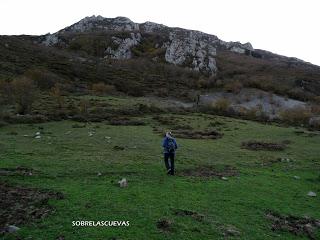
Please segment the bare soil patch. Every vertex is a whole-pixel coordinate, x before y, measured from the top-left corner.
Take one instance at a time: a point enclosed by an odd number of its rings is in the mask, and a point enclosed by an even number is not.
[[[223,134],[215,130],[202,130],[204,131],[198,130],[200,131],[194,130],[188,130],[180,129],[182,130],[177,130],[173,131],[173,135],[176,137],[190,139],[218,139],[222,137],[223,135]]]
[[[279,143],[269,142],[257,141],[251,140],[253,141],[242,142],[242,148],[248,149],[251,150],[261,150],[276,151],[280,151],[284,150],[287,146],[286,142]]]
[[[37,172],[37,171],[33,170],[35,169],[25,167],[17,166],[19,167],[11,168],[0,168],[0,176],[3,175],[17,175],[30,176]]]
[[[140,126],[145,125],[145,122],[144,122],[140,120],[132,119],[124,117],[120,117],[122,118],[113,118],[109,120],[109,124],[111,125],[124,126]]]
[[[173,211],[174,215],[179,216],[189,216],[196,220],[197,221],[202,222],[204,218],[204,215],[201,214],[197,212],[188,210],[178,209],[173,209]]]
[[[295,235],[300,236],[304,235],[308,237],[310,239],[316,239],[314,235],[314,231],[318,228],[320,228],[320,220],[315,219],[307,217],[303,217],[289,216],[282,215],[270,211],[266,215],[267,218],[272,221],[272,230],[275,231],[287,231]]]
[[[193,168],[183,170],[177,174],[183,176],[200,177],[226,177],[237,176],[239,173],[237,169],[231,166],[226,165],[226,166],[219,167],[211,166],[201,166]]]
[[[0,232],[3,232],[7,224],[8,225],[12,225],[19,226],[30,222],[39,219],[46,217],[53,209],[48,203],[48,199],[63,199],[64,197],[62,193],[29,188],[12,186],[6,183],[0,183]]]
[[[156,224],[157,228],[164,232],[169,232],[173,230],[173,222],[171,220],[165,219],[159,219]]]

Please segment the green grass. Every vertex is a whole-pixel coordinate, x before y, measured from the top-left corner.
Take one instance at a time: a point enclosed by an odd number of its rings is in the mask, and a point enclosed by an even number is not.
[[[170,177],[165,174],[161,150],[161,136],[153,132],[152,126],[160,125],[150,117],[145,116],[146,126],[111,126],[104,123],[90,124],[83,128],[72,128],[73,122],[68,121],[29,125],[10,125],[0,128],[0,167],[9,167],[24,166],[39,171],[31,176],[0,176],[0,181],[7,181],[12,184],[64,192],[65,200],[49,200],[56,210],[42,221],[26,224],[18,233],[20,237],[35,239],[55,239],[62,234],[67,239],[148,239],[224,239],[224,230],[229,224],[235,227],[242,233],[234,239],[306,239],[306,236],[296,236],[286,232],[272,232],[271,223],[265,216],[266,211],[271,210],[285,215],[306,216],[320,219],[320,204],[319,197],[312,198],[307,196],[308,191],[313,191],[320,195],[319,175],[320,163],[320,136],[297,135],[294,128],[288,128],[229,118],[194,114],[190,115],[171,115],[182,123],[189,124],[195,129],[205,129],[212,120],[226,123],[217,127],[225,134],[221,139],[213,140],[177,139],[180,148],[177,154],[176,166],[177,171],[202,165],[212,165],[216,166],[231,165],[239,170],[239,176],[229,177],[227,182],[217,178],[204,179],[178,176]],[[287,149],[279,152],[263,151],[252,151],[241,148],[241,142],[248,140],[260,140],[278,142],[285,140],[291,141]],[[118,228],[96,227],[71,227],[74,220],[130,220],[130,226]],[[195,211],[205,216],[201,223],[189,216],[178,216],[173,213],[174,208]],[[164,218],[173,221],[172,232],[163,232],[156,228],[157,221]],[[128,188],[120,188],[115,183],[123,177],[127,177],[129,184]],[[39,127],[43,127],[42,139],[32,138]],[[290,162],[271,162],[280,157],[290,158]],[[116,152],[113,148],[115,145],[124,146],[125,150]],[[3,239],[16,239],[7,234]],[[90,137],[88,133],[94,130],[95,134]],[[294,179],[295,175],[301,176],[300,180]],[[15,131],[17,135],[7,134]],[[315,236],[320,237],[319,230]],[[111,137],[110,143],[106,137]],[[99,171],[102,175],[96,176]]]

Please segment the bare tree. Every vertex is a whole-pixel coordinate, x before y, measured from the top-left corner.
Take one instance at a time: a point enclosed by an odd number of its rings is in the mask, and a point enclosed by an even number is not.
[[[32,108],[32,105],[36,98],[37,94],[37,88],[33,80],[29,78],[25,77],[21,77],[16,79],[11,82],[13,94],[13,97],[16,104],[18,114],[25,114],[30,112]]]

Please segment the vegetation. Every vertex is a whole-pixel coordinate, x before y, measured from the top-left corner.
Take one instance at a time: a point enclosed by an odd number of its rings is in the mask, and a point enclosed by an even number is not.
[[[177,139],[180,147],[178,151],[176,163],[177,175],[173,177],[167,176],[164,169],[160,145],[162,136],[152,131],[152,126],[159,126],[159,122],[147,116],[138,119],[148,124],[138,126],[110,125],[106,122],[80,125],[71,121],[54,122],[28,125],[8,125],[0,128],[0,169],[10,169],[1,171],[0,178],[11,186],[17,185],[32,188],[46,189],[63,194],[64,199],[50,199],[49,204],[55,209],[41,219],[19,225],[21,229],[15,234],[5,234],[4,239],[28,238],[39,239],[55,239],[59,238],[72,239],[118,239],[218,239],[222,238],[247,239],[296,239],[307,238],[308,234],[303,231],[294,234],[278,221],[279,225],[274,225],[270,217],[271,212],[279,217],[290,216],[300,218],[307,216],[313,219],[320,219],[318,198],[306,196],[309,191],[319,192],[319,135],[303,129],[281,127],[217,116],[196,114],[178,115],[161,115],[166,118],[161,125],[165,130],[172,121],[188,124],[194,131],[203,131],[207,125],[216,126],[223,134],[222,138],[214,139]],[[72,227],[72,220],[121,220],[130,221],[130,227]],[[287,143],[287,147],[281,151],[250,150],[242,148],[242,142],[252,140],[263,142]],[[117,183],[122,177],[128,180],[128,188],[120,188]],[[316,239],[320,237],[319,229],[315,227],[311,234]],[[33,138],[38,130],[42,134],[40,139]],[[128,104],[127,100],[120,104]]]

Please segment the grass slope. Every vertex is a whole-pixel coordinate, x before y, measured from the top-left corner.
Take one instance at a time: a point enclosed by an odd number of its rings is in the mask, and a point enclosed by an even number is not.
[[[231,165],[239,170],[239,176],[229,177],[227,182],[215,177],[209,179],[181,176],[166,176],[161,151],[161,136],[153,132],[152,126],[160,124],[148,116],[141,118],[148,124],[144,126],[112,126],[105,123],[89,124],[82,128],[73,128],[74,122],[68,121],[29,125],[10,125],[0,128],[0,168],[22,166],[32,168],[36,171],[32,176],[8,176],[0,175],[0,181],[6,181],[13,184],[52,190],[63,192],[66,198],[62,200],[50,200],[50,204],[57,210],[41,221],[27,224],[17,233],[21,238],[40,239],[55,239],[59,236],[63,236],[67,239],[223,239],[227,229],[231,226],[240,232],[240,236],[227,236],[236,239],[307,239],[306,236],[296,236],[287,232],[272,232],[271,227],[272,223],[265,216],[268,209],[282,214],[320,218],[320,204],[319,197],[312,198],[307,196],[308,191],[320,193],[319,178],[320,135],[296,134],[296,129],[213,116],[191,114],[174,117],[196,129],[205,127],[212,121],[225,123],[218,127],[224,135],[221,139],[215,140],[177,139],[180,146],[177,156],[176,167],[178,172],[185,169],[209,165],[219,167],[226,165]],[[288,149],[279,152],[265,151],[252,151],[241,148],[241,141],[251,140],[278,141],[291,140]],[[130,220],[130,226],[118,228],[96,227],[72,227],[71,222],[77,220]],[[174,209],[191,210],[203,215],[204,219],[200,222],[189,216],[174,215]],[[157,228],[158,219],[167,219],[173,222],[171,231],[162,231]],[[129,184],[128,188],[120,188],[115,183],[123,177],[127,177]],[[32,136],[42,127],[42,139],[36,139]],[[289,162],[273,161],[279,157],[290,158]],[[122,146],[126,148],[122,151],[115,151],[113,146]],[[16,239],[11,235],[7,235],[2,239]],[[296,174],[302,179],[293,179]],[[320,237],[319,230],[315,236]],[[93,136],[89,136],[90,132],[94,132]]]

